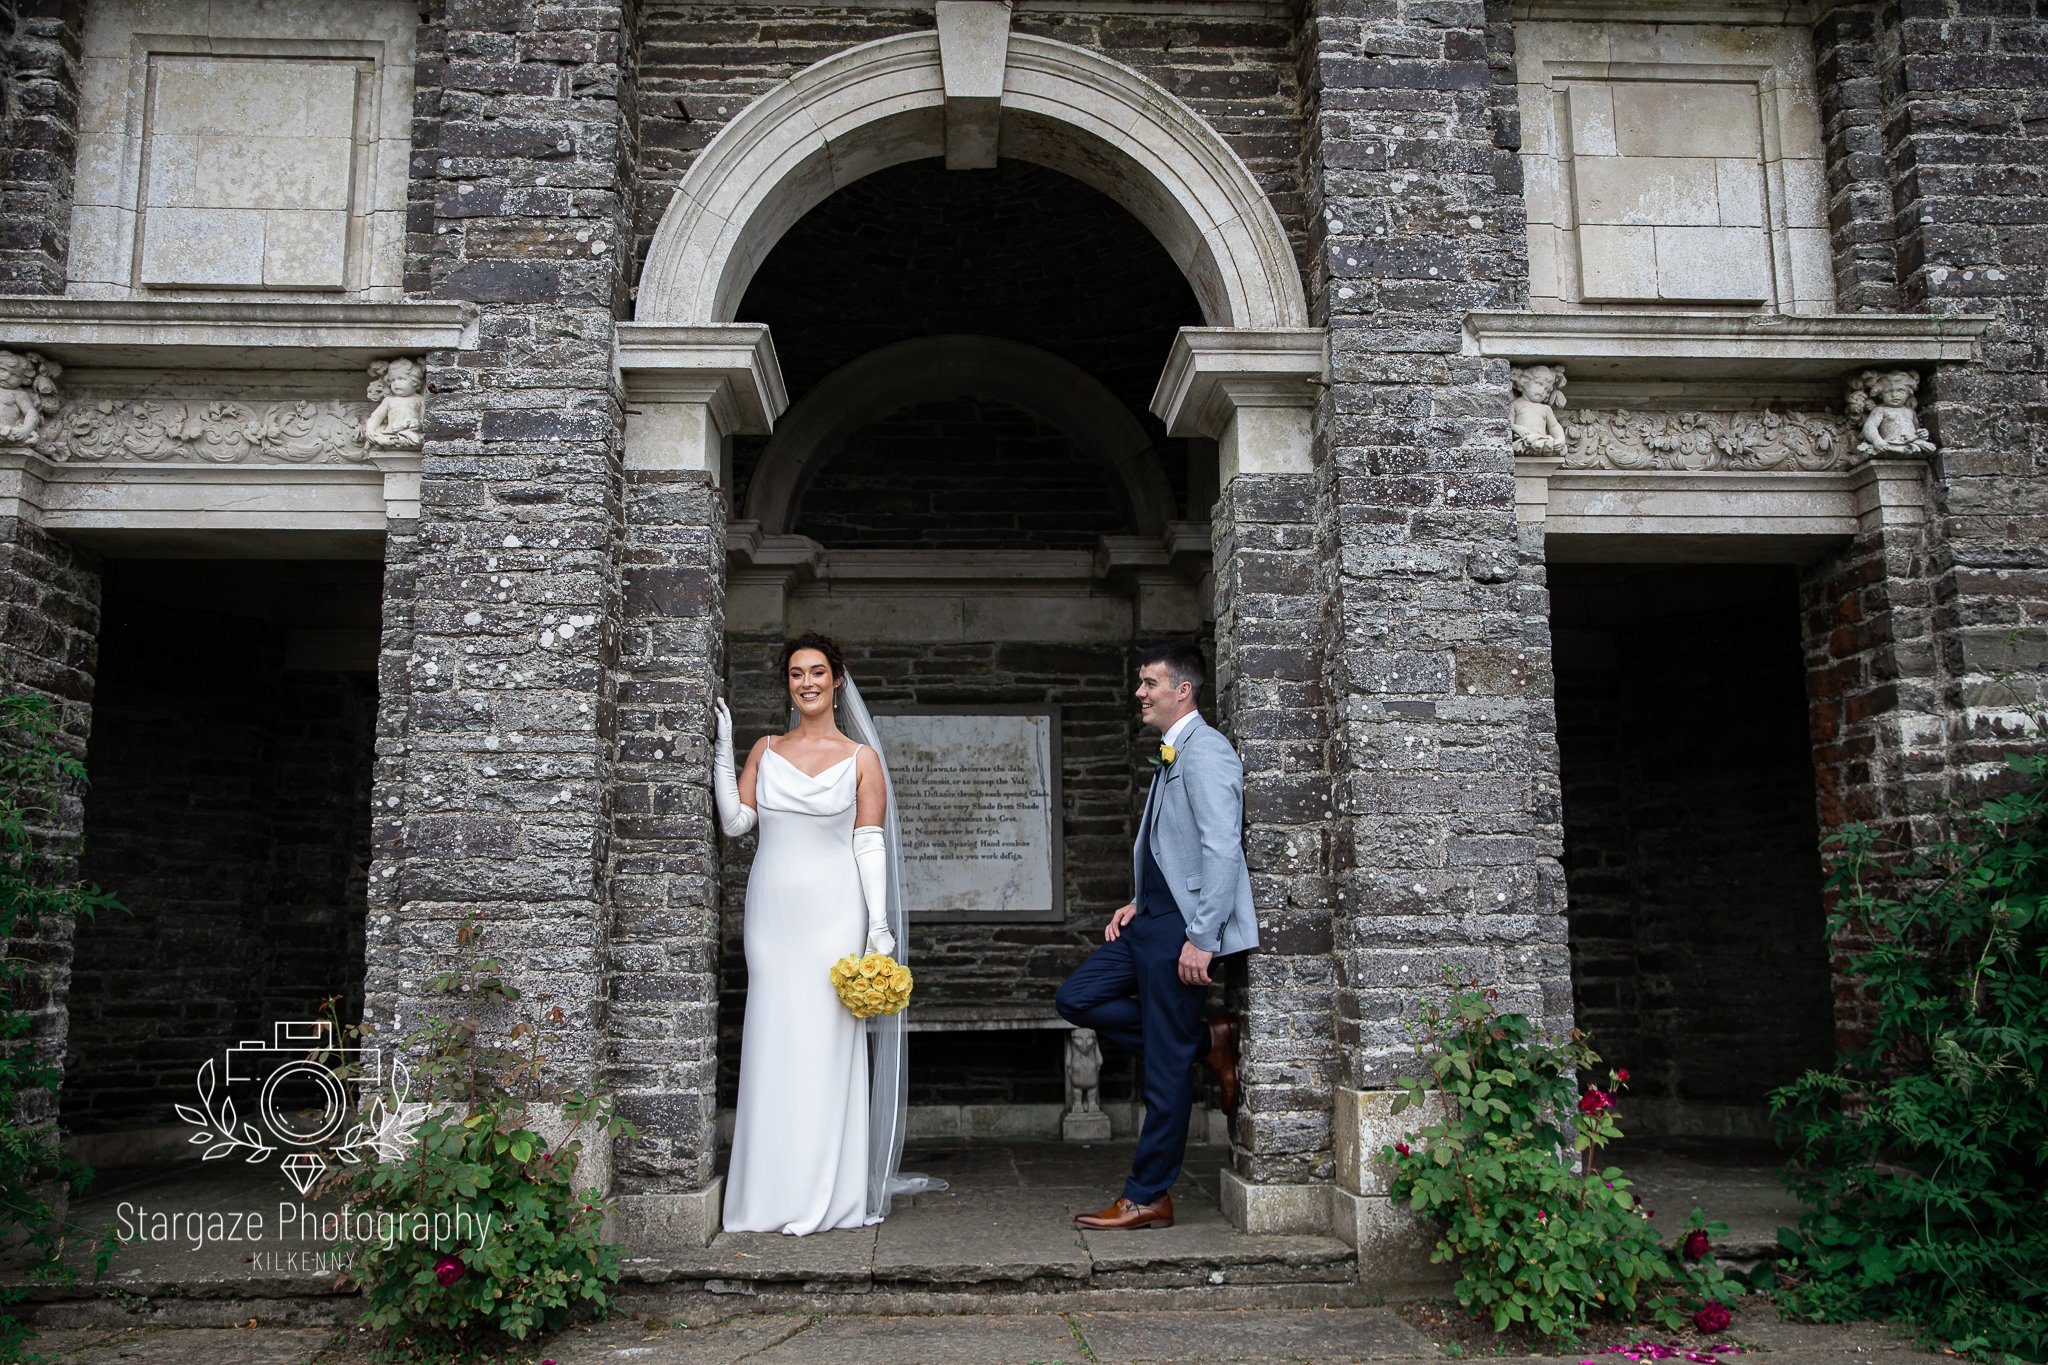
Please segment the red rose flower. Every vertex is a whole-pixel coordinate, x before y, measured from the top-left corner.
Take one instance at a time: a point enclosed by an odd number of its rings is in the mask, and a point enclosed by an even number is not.
[[[1595,1115],[1613,1108],[1612,1096],[1596,1087],[1589,1087],[1579,1103],[1579,1107],[1584,1114]]]
[[[1405,1156],[1409,1154],[1411,1149],[1407,1143],[1403,1142],[1395,1142],[1394,1147],[1399,1155]]]
[[[1711,1301],[1696,1312],[1693,1319],[1695,1328],[1704,1333],[1718,1333],[1725,1330],[1730,1326],[1732,1319],[1730,1311],[1722,1304]]]
[[[451,1287],[463,1278],[467,1272],[467,1268],[463,1261],[454,1255],[444,1255],[435,1262],[434,1276],[442,1287]]]
[[[1616,1080],[1617,1084],[1627,1084],[1630,1078],[1630,1073],[1628,1069],[1623,1068],[1616,1071]]]
[[[1686,1260],[1695,1261],[1703,1259],[1710,1251],[1710,1239],[1704,1230],[1696,1229],[1689,1232],[1683,1241],[1683,1255]]]

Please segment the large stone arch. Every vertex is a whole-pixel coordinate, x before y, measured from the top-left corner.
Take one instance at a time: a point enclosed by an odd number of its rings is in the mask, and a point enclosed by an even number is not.
[[[749,483],[744,515],[770,534],[790,532],[806,488],[830,453],[861,427],[913,403],[960,397],[987,398],[1022,410],[1061,432],[1076,450],[1100,463],[1123,494],[1133,527],[1142,534],[1161,535],[1175,516],[1173,496],[1144,429],[1117,398],[1085,371],[1041,348],[990,336],[940,334],[881,347],[838,369],[814,386],[778,423]]]
[[[928,31],[869,42],[821,61],[762,96],[725,127],[694,161],[662,218],[641,276],[634,320],[641,323],[699,325],[732,322],[752,274],[790,225],[834,191],[887,166],[946,153],[948,111],[938,34]],[[1298,266],[1276,214],[1244,164],[1218,134],[1174,96],[1135,72],[1097,54],[1057,41],[1015,33],[1007,39],[998,140],[1001,153],[1061,170],[1111,196],[1151,230],[1189,279],[1208,326],[1279,330],[1308,326]]]

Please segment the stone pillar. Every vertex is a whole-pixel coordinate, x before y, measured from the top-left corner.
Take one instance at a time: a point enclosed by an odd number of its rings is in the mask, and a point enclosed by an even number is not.
[[[1344,0],[1312,0],[1305,13],[1311,310],[1329,326],[1331,388],[1314,415],[1322,561],[1333,569],[1328,660],[1337,805],[1331,828],[1337,891],[1338,1037],[1349,1091],[1380,1092],[1414,1063],[1403,1022],[1450,968],[1498,988],[1501,1005],[1559,1030],[1572,1022],[1547,604],[1541,535],[1516,526],[1506,365],[1460,354],[1464,317],[1472,310],[1526,307],[1528,269],[1508,5],[1470,0],[1363,9]],[[1389,1232],[1383,1189],[1358,1160],[1338,1171],[1336,1230],[1359,1245],[1362,1277],[1406,1279],[1407,1242]],[[1338,1111],[1378,1112],[1381,1096],[1338,1092]]]
[[[5,90],[4,119],[0,119],[0,294],[62,294],[66,283],[76,156],[85,5],[82,0],[59,0],[55,3],[7,6],[0,14],[0,43],[4,43],[4,71],[0,71],[0,88]]]
[[[1338,1073],[1327,846],[1330,788],[1321,634],[1329,575],[1319,560],[1309,424],[1325,362],[1321,332],[1184,329],[1177,339],[1152,406],[1174,435],[1215,440],[1221,493],[1212,518],[1216,620],[1216,702],[1219,714],[1245,765],[1246,847],[1261,931],[1261,948],[1249,956],[1241,1013],[1241,1102],[1232,1124],[1232,1166],[1223,1173],[1223,1204],[1234,1225],[1251,1232],[1325,1231],[1329,1226],[1328,1183],[1333,1167],[1329,1104]]]
[[[1828,171],[1829,216],[1835,268],[1837,310],[1844,312],[1893,311],[1900,304],[1892,198],[1886,161],[1884,115],[1875,44],[1878,5],[1860,0],[1821,4],[1812,25],[1819,99]]]
[[[33,505],[8,495],[0,483],[0,689],[39,692],[52,698],[61,710],[64,745],[74,756],[84,759],[90,730],[100,611],[100,578],[93,557],[45,533],[35,521]],[[74,924],[65,918],[46,923],[35,937],[17,939],[8,950],[39,964],[42,978],[23,993],[31,1016],[30,1037],[39,1057],[62,1068],[68,1037],[68,1001]],[[48,826],[35,832],[59,876],[76,875],[78,842],[83,832],[82,791],[66,793]],[[59,1097],[36,1091],[25,1095],[18,1120],[27,1124],[56,1124]],[[0,452],[0,482],[20,473],[21,452]]]
[[[619,1238],[635,1252],[707,1244],[719,1227],[723,1180],[716,1178],[720,899],[715,818],[710,788],[711,710],[724,676],[727,500],[720,478],[729,436],[766,433],[787,401],[766,328],[752,325],[684,328],[626,323],[620,327],[619,360],[632,411],[626,439],[626,588],[612,868],[613,919],[608,1084],[641,1136],[619,1148]]]
[[[1849,545],[1801,572],[1801,611],[1819,827],[1825,837],[1852,823],[1870,824],[1900,849],[1910,848],[1945,808],[1949,788],[1944,693],[1935,598],[1927,538],[1932,510],[1924,460],[1868,459],[1856,469],[1866,501],[1862,530]],[[1871,945],[1861,932],[1842,932],[1830,944],[1836,1047],[1847,1050],[1866,1043],[1877,1005],[1849,970],[1849,961]]]
[[[475,347],[430,355],[417,532],[394,534],[389,549],[373,903],[367,943],[366,1022],[386,1037],[414,1030],[437,1008],[420,990],[425,976],[456,953],[456,925],[467,915],[483,922],[486,949],[525,997],[491,1028],[559,1006],[566,1022],[546,1040],[550,1080],[585,1089],[596,1083],[603,1060],[616,667],[621,611],[623,398],[613,359],[613,321],[625,296],[631,234],[630,20],[622,4],[580,6],[451,4],[420,32],[407,278],[409,294],[478,305]]]

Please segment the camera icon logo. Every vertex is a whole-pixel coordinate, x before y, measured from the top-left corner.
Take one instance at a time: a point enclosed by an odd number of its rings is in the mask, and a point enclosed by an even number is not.
[[[374,1156],[385,1160],[401,1156],[414,1139],[400,1120],[409,1078],[401,1061],[385,1066],[379,1049],[341,1047],[329,1019],[275,1022],[270,1040],[245,1040],[201,1065],[196,1079],[200,1106],[175,1105],[178,1116],[197,1130],[189,1142],[206,1146],[204,1161],[240,1155],[246,1164],[260,1163],[289,1148],[279,1166],[303,1196],[336,1159],[353,1164]],[[248,1103],[254,1119],[244,1118],[236,1096]]]

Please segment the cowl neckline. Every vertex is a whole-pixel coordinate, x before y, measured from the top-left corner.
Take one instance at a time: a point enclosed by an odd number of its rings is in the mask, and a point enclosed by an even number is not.
[[[839,814],[853,804],[857,793],[857,752],[815,776],[809,775],[771,747],[766,753],[780,762],[772,765],[764,760],[757,774],[756,806],[810,815]]]

